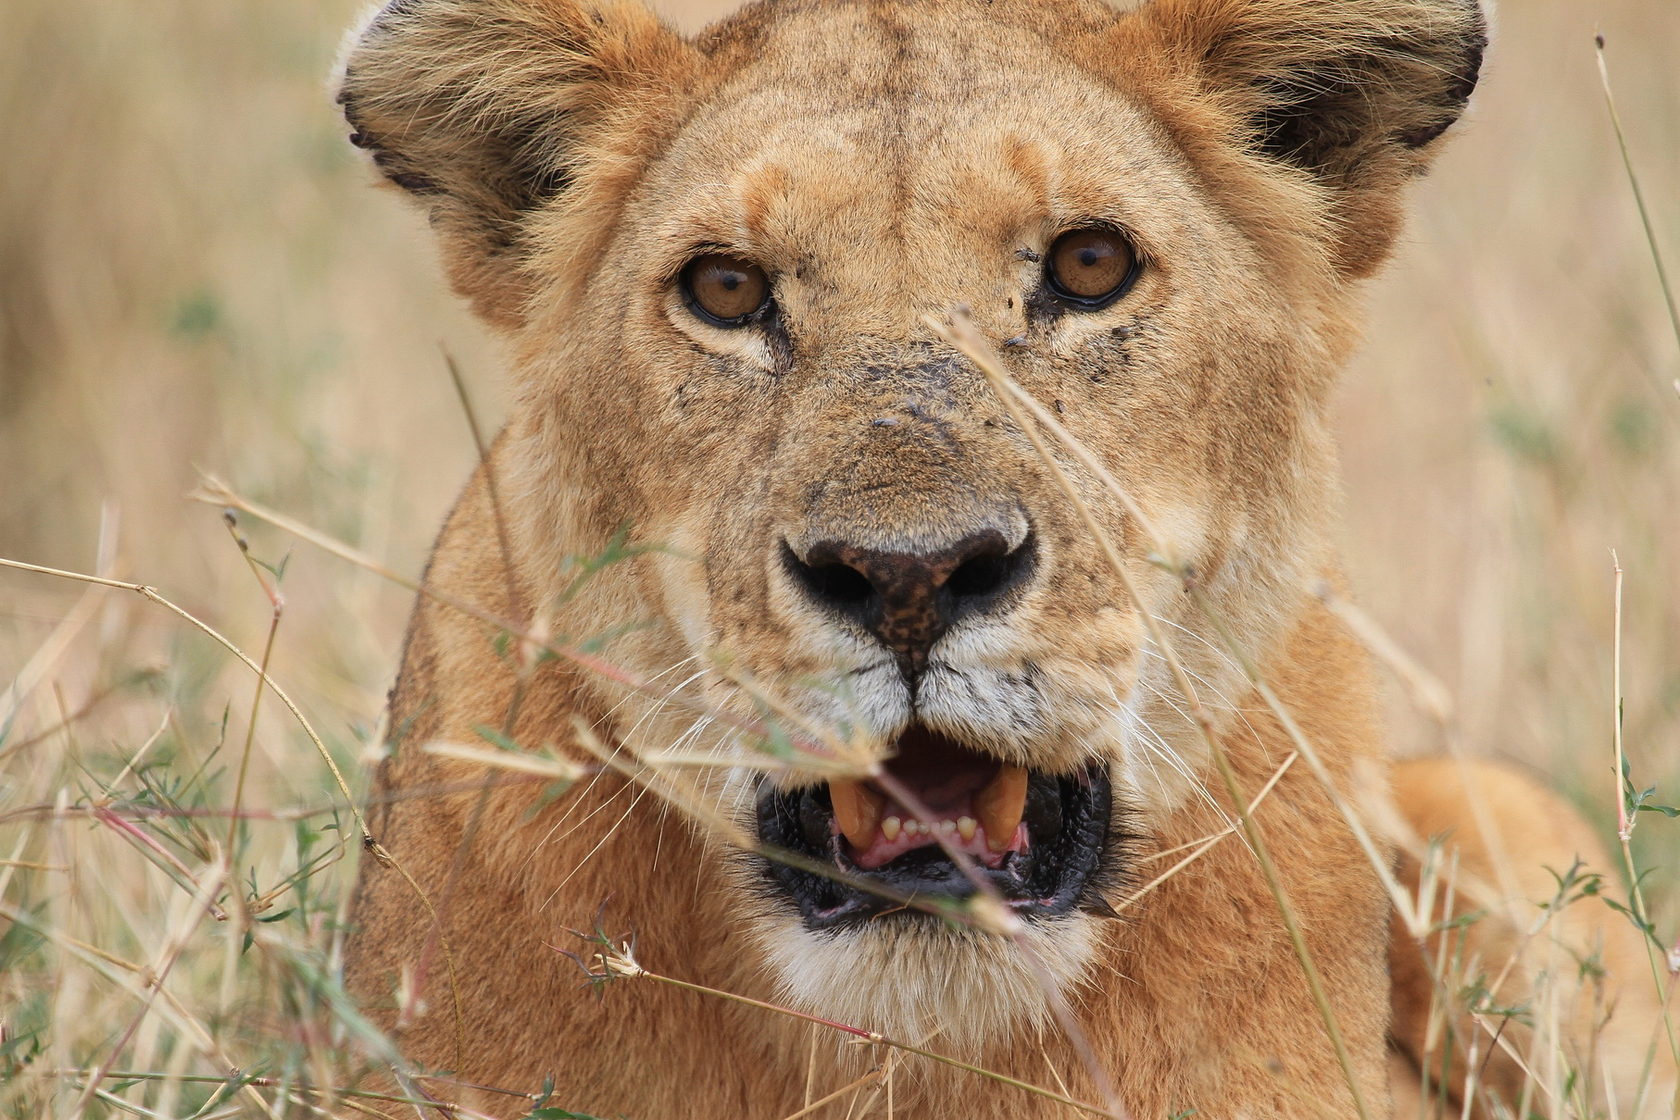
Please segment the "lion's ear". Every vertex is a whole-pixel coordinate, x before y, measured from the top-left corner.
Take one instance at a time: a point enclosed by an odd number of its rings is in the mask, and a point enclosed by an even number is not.
[[[1270,158],[1306,170],[1338,193],[1336,220],[1343,232],[1340,261],[1350,273],[1368,272],[1386,253],[1400,218],[1394,195],[1404,179],[1428,166],[1434,141],[1460,116],[1476,84],[1487,40],[1487,22],[1478,0],[1155,0],[1133,16],[1152,47],[1172,69],[1186,72],[1227,110],[1221,115],[1242,132],[1241,142]]]
[[[572,186],[594,158],[630,154],[616,150],[646,140],[660,111],[668,111],[692,53],[689,45],[640,5],[582,0],[390,0],[354,38],[345,59],[338,99],[352,128],[351,142],[370,152],[380,172],[426,207],[454,284],[482,316],[505,328],[519,325],[531,287],[522,240],[529,215]]]

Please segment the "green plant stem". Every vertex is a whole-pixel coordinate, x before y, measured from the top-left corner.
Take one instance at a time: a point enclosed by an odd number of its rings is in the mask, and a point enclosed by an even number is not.
[[[1614,572],[1613,663],[1613,737],[1615,757],[1615,784],[1619,826],[1618,831],[1619,850],[1629,885],[1629,907],[1639,931],[1657,993],[1661,996],[1667,992],[1670,981],[1665,981],[1661,947],[1655,939],[1654,926],[1649,916],[1641,885],[1641,879],[1631,851],[1631,837],[1634,826],[1634,814],[1628,813],[1628,784],[1623,743],[1623,703],[1621,663],[1624,570],[1616,553],[1612,551]],[[1672,1001],[1665,998],[1661,1000],[1662,1020],[1671,1055],[1680,1067],[1680,1038],[1677,1034],[1671,1007]],[[1680,1086],[1676,1086],[1675,1113],[1680,1116]]]
[[[225,514],[224,521],[248,566],[269,599],[271,610],[270,624],[258,670],[258,681],[253,695],[246,734],[237,775],[225,846],[229,854],[230,869],[235,861],[234,850],[250,759],[253,752],[255,734],[265,682],[269,679],[269,669],[279,626],[284,612],[284,601],[277,586],[268,580],[251,555],[248,544],[239,533],[233,515]],[[230,877],[237,887],[237,868]]]

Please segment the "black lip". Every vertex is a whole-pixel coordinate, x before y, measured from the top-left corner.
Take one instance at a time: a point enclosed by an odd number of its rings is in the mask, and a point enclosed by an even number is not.
[[[792,854],[793,861],[763,860],[771,890],[795,903],[807,930],[824,930],[865,923],[889,911],[906,919],[932,917],[904,904],[908,898],[961,900],[973,896],[978,889],[972,879],[938,847],[918,848],[873,871],[864,871],[851,860],[833,827],[827,785],[780,791],[767,779],[760,786],[757,802],[758,834],[764,845]],[[1025,852],[1012,852],[996,870],[977,865],[970,869],[995,889],[1017,915],[1030,920],[1064,914],[1090,904],[1093,883],[1108,849],[1113,798],[1106,765],[1094,764],[1070,776],[1029,771],[1026,818],[1030,831],[1038,821],[1040,834]],[[812,868],[833,868],[833,876]],[[1055,829],[1048,842],[1041,835]]]

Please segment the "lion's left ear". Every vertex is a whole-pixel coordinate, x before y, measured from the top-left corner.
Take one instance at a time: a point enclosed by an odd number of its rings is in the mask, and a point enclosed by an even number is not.
[[[1385,256],[1400,220],[1396,194],[1403,180],[1428,167],[1436,140],[1460,116],[1476,84],[1487,41],[1487,22],[1478,0],[1154,0],[1129,18],[1126,33],[1143,37],[1137,46],[1171,69],[1190,76],[1239,134],[1237,142],[1271,159],[1305,170],[1337,193],[1335,223],[1342,229],[1338,258],[1346,272],[1367,273]]]

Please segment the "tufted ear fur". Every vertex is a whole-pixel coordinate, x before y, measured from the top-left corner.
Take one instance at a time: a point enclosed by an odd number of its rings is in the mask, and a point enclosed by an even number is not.
[[[1307,172],[1333,193],[1332,223],[1338,231],[1338,265],[1353,275],[1368,273],[1385,256],[1399,225],[1398,190],[1404,180],[1428,167],[1436,140],[1458,118],[1476,84],[1487,40],[1487,22],[1478,0],[1154,0],[1134,16],[1128,34],[1143,34],[1148,49],[1170,69],[1186,75],[1216,104],[1215,118],[1250,152]]]
[[[390,0],[353,39],[344,64],[338,99],[352,128],[351,142],[368,151],[385,177],[424,205],[440,241],[453,284],[489,322],[510,329],[520,325],[532,288],[524,239],[532,212],[571,189],[595,162],[624,168],[657,143],[660,114],[670,112],[693,54],[689,45],[640,5],[583,0]]]

